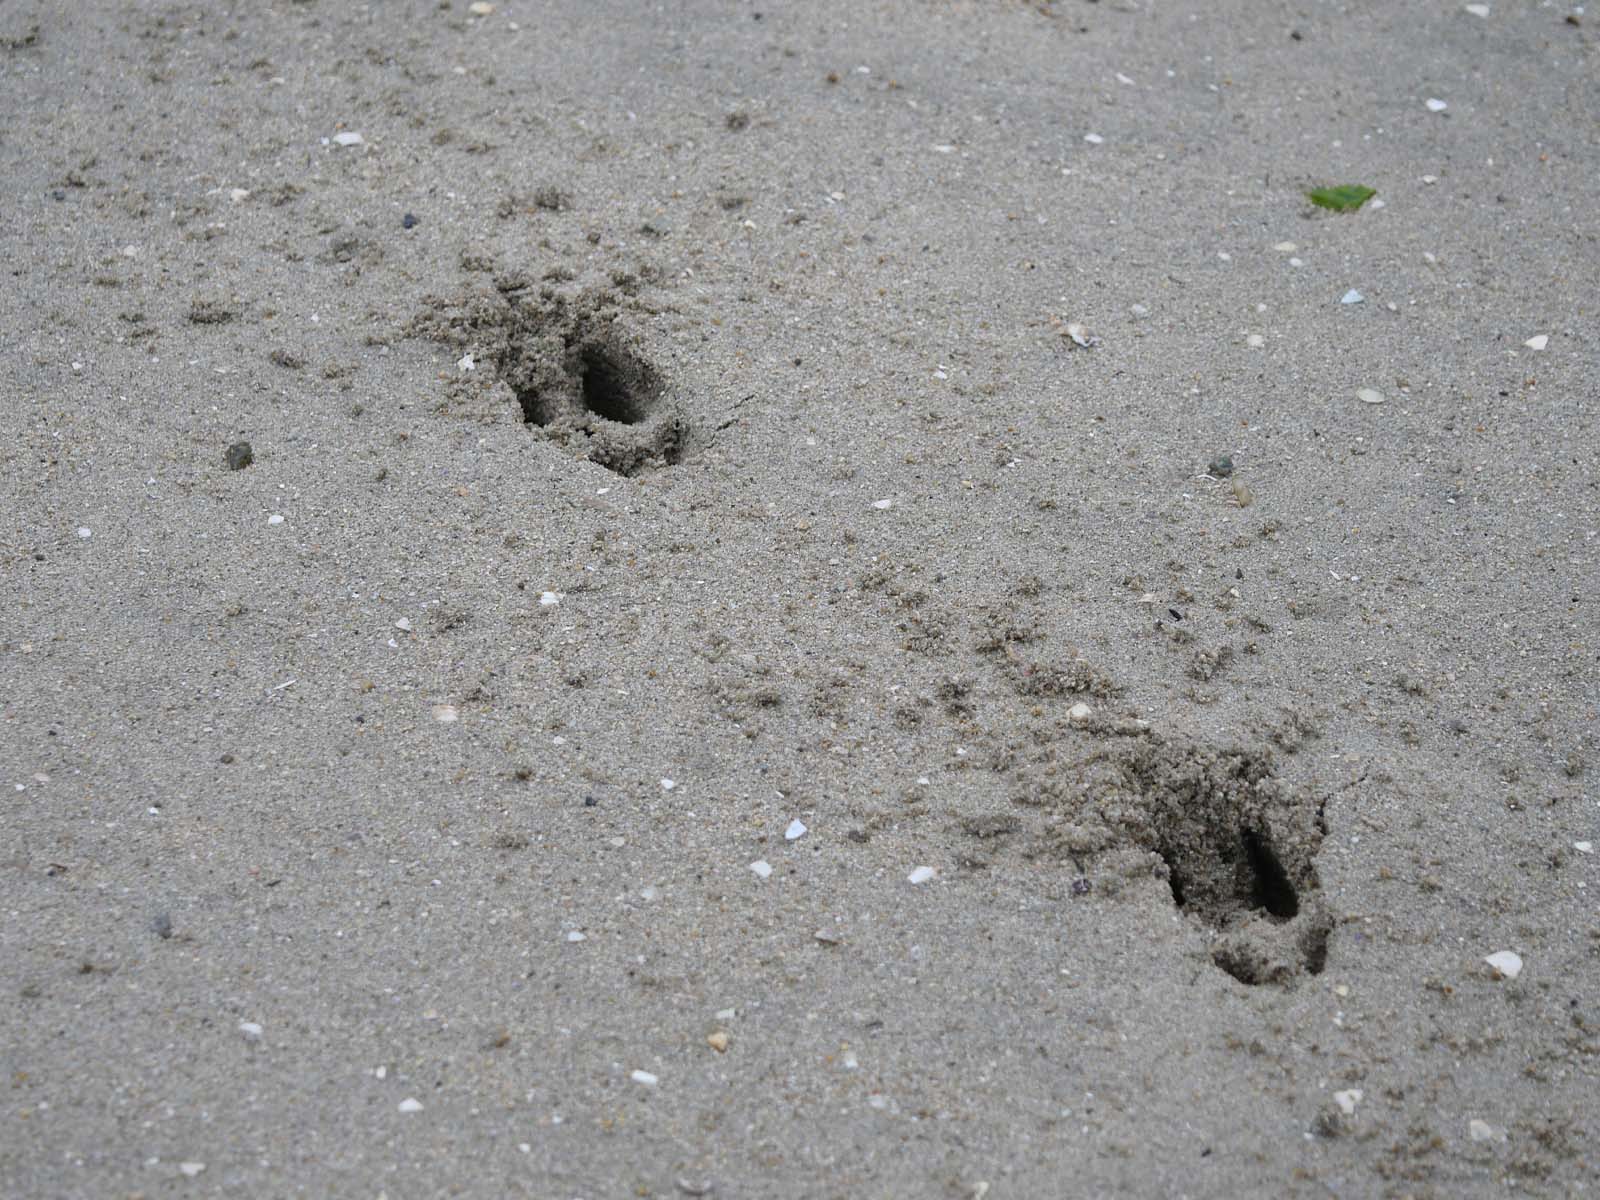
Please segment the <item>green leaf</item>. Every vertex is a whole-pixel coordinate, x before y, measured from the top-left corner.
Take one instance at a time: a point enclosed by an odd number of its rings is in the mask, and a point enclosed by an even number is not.
[[[1369,199],[1377,194],[1375,189],[1361,185],[1346,184],[1312,190],[1307,193],[1309,198],[1315,205],[1338,212],[1349,212],[1357,210]]]

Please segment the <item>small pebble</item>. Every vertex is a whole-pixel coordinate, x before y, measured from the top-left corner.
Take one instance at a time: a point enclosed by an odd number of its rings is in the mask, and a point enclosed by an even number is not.
[[[1071,706],[1068,711],[1068,718],[1075,723],[1081,724],[1088,721],[1094,713],[1091,706],[1084,702],[1080,701]]]
[[[459,711],[456,706],[448,704],[439,704],[432,707],[432,715],[437,722],[444,723],[455,723],[459,717]]]
[[[394,622],[393,628],[406,632],[410,632],[413,626],[407,618],[400,618]]]
[[[484,16],[491,15],[494,11],[495,5],[484,0],[475,0],[469,6],[469,12],[474,15],[479,16]]]
[[[1085,135],[1083,140],[1087,143],[1093,145],[1100,145],[1104,143],[1104,139],[1101,135],[1091,132]]]
[[[1211,460],[1207,468],[1207,473],[1220,479],[1231,476],[1234,470],[1234,463],[1229,455],[1219,455]]]
[[[259,1041],[263,1034],[263,1027],[258,1023],[246,1021],[238,1023],[239,1032],[248,1041]]]
[[[402,1113],[414,1113],[422,1111],[424,1107],[421,1102],[413,1098],[406,1098],[399,1103],[398,1110]]]
[[[1492,968],[1498,978],[1513,980],[1517,978],[1523,969],[1523,960],[1519,955],[1512,951],[1507,950],[1494,953],[1485,957],[1484,961]]]
[[[1536,351],[1541,351],[1545,349],[1549,340],[1548,335],[1540,334],[1529,338],[1524,343],[1525,346]]]
[[[1077,347],[1090,348],[1099,344],[1099,339],[1090,333],[1083,324],[1076,322],[1070,322],[1064,328],[1064,335],[1070,339]]]
[[[1246,343],[1251,348],[1262,348],[1265,344],[1265,339],[1262,335],[1253,333],[1246,336]]]
[[[173,934],[173,925],[169,914],[164,912],[156,915],[152,921],[152,929],[161,939],[166,940],[171,938]]]
[[[565,936],[565,940],[570,943],[579,943],[587,940],[586,935],[580,931],[574,930],[568,932]]]
[[[1491,1140],[1494,1136],[1494,1130],[1486,1121],[1474,1118],[1469,1123],[1469,1135],[1472,1141],[1479,1142]]]
[[[761,879],[765,879],[769,878],[773,871],[772,867],[766,860],[757,860],[749,864],[749,869]]]
[[[206,1170],[206,1164],[201,1162],[189,1161],[179,1163],[179,1169],[182,1174],[187,1177],[192,1178],[196,1177]]]
[[[1346,1117],[1354,1114],[1357,1106],[1363,1097],[1364,1093],[1362,1089],[1350,1089],[1344,1091],[1340,1091],[1333,1094],[1333,1099]]]
[[[708,1035],[706,1039],[707,1044],[715,1051],[720,1054],[726,1052],[730,1044],[730,1036],[727,1032],[719,1030]]]
[[[364,137],[359,132],[345,131],[333,135],[332,140],[334,144],[346,147],[364,144]]]
[[[673,779],[667,778],[660,778],[659,783],[663,791],[671,791],[675,789],[677,785]]]
[[[1364,295],[1357,290],[1352,288],[1345,293],[1341,298],[1340,303],[1346,305],[1350,305],[1363,303],[1365,299]]]
[[[470,372],[476,369],[476,363],[474,357],[471,353],[466,353],[458,360],[456,365],[461,372]]]
[[[874,501],[872,506],[876,509],[883,510],[889,509],[893,504],[893,500],[888,498]]]
[[[836,946],[842,943],[842,939],[837,933],[824,929],[819,929],[813,934],[814,938],[817,942],[826,946]]]
[[[808,832],[808,828],[800,819],[793,819],[787,828],[784,835],[786,840],[791,841],[797,840]]]
[[[86,526],[81,526],[76,530],[78,538],[86,540],[92,537],[92,530]]]
[[[1356,395],[1361,402],[1372,405],[1382,404],[1386,402],[1386,398],[1382,392],[1372,388],[1365,387],[1357,390]]]
[[[914,885],[919,885],[932,879],[935,875],[935,870],[929,866],[918,866],[907,877],[908,882]]]
[[[1298,249],[1297,244],[1291,241],[1282,241],[1273,246],[1273,250],[1283,253],[1293,253]]]
[[[275,526],[283,524],[285,519],[282,514],[270,514],[267,523],[271,526]]]
[[[1586,855],[1593,854],[1593,844],[1589,841],[1577,841],[1573,843],[1573,849],[1578,852]]]
[[[1435,98],[1428,98],[1425,103],[1428,110],[1435,113],[1444,112],[1448,107],[1448,103],[1441,99]]]
[[[562,598],[562,594],[554,591],[545,591],[541,593],[539,600],[540,605],[546,607],[558,605]]]
[[[635,1082],[647,1087],[655,1087],[659,1082],[659,1077],[653,1073],[642,1070],[635,1070],[630,1073],[630,1078]]]
[[[1487,4],[1466,4],[1463,10],[1467,13],[1481,18],[1488,18],[1491,10]]]
[[[408,212],[403,215],[402,222],[403,229],[409,230],[415,227],[418,223],[418,218],[413,214]]]
[[[1249,507],[1254,501],[1253,491],[1241,480],[1236,478],[1231,481],[1231,488],[1236,502],[1240,508]]]

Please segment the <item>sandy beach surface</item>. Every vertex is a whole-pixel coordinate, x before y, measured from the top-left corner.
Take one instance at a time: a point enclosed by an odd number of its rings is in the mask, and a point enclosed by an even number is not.
[[[142,1197],[1367,1197],[1588,1196],[1600,1191],[1600,766],[1600,346],[1600,16],[1561,3],[830,0],[155,3],[0,3],[0,331],[0,1197]],[[1375,192],[1350,212],[1315,205],[1307,193],[1344,184]]]

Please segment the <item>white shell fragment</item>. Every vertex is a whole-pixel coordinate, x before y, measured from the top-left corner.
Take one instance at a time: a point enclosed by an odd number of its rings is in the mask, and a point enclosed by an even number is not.
[[[553,591],[543,591],[540,595],[539,602],[541,606],[548,607],[558,605],[563,597],[561,593]]]
[[[440,704],[433,707],[432,714],[435,720],[440,723],[455,723],[459,717],[459,711],[456,706],[448,704]]]
[[[206,1167],[205,1163],[193,1161],[187,1161],[179,1163],[179,1170],[185,1177],[193,1178],[205,1171]]]
[[[1075,723],[1081,724],[1089,720],[1093,713],[1091,706],[1081,701],[1072,705],[1068,712],[1068,718]]]
[[[364,136],[358,132],[350,131],[344,131],[334,134],[331,140],[334,144],[345,147],[364,144]]]
[[[484,0],[477,0],[469,5],[469,11],[472,15],[481,16],[486,16],[491,15],[494,11],[495,5]]]
[[[410,632],[412,629],[412,624],[408,619],[402,617],[394,622],[394,628],[404,632]]]
[[[244,1021],[238,1024],[239,1033],[248,1041],[259,1041],[263,1034],[263,1028],[259,1023]]]
[[[763,860],[756,860],[749,865],[749,869],[760,878],[765,879],[771,876],[773,869],[769,862]]]
[[[1363,387],[1357,390],[1356,395],[1361,402],[1374,405],[1386,403],[1386,398],[1383,393],[1375,389]]]
[[[653,1073],[642,1070],[635,1070],[630,1073],[630,1078],[635,1082],[647,1087],[655,1087],[659,1082],[659,1077]]]
[[[1494,1129],[1489,1123],[1475,1117],[1469,1123],[1469,1135],[1472,1141],[1479,1142],[1492,1140],[1495,1135]]]
[[[1346,305],[1350,305],[1363,303],[1365,299],[1364,295],[1357,289],[1352,288],[1342,295],[1340,303]]]
[[[675,780],[668,778],[660,778],[659,783],[663,791],[670,791],[676,788],[677,784]]]
[[[1576,841],[1572,844],[1575,851],[1587,855],[1593,854],[1594,850],[1592,842],[1586,840],[1584,841]]]
[[[586,935],[580,931],[574,930],[569,932],[564,936],[567,942],[576,944],[587,940]]]
[[[1349,1116],[1354,1114],[1357,1106],[1362,1099],[1364,1094],[1363,1089],[1351,1089],[1343,1091],[1335,1092],[1333,1098],[1343,1114]]]
[[[793,819],[785,831],[785,839],[789,841],[794,841],[803,836],[808,832],[808,828],[803,822],[798,819]]]
[[[267,522],[270,526],[274,526],[283,524],[285,519],[282,514],[270,514]],[[83,536],[82,532],[80,530],[80,536]]]
[[[1540,334],[1529,338],[1524,343],[1525,346],[1536,351],[1541,351],[1545,349],[1549,340],[1548,335]]]
[[[933,867],[923,865],[915,868],[907,877],[908,882],[914,885],[922,884],[932,879],[936,873]]]
[[[1448,107],[1448,103],[1442,99],[1434,98],[1428,98],[1425,102],[1427,109],[1431,112],[1437,113],[1445,111]]]
[[[1100,344],[1100,339],[1090,333],[1084,325],[1078,322],[1069,322],[1064,327],[1063,333],[1078,347],[1091,348]]]
[[[474,356],[470,353],[466,353],[456,363],[458,370],[462,372],[469,372],[476,369],[476,364]]]
[[[1493,953],[1485,957],[1484,961],[1492,968],[1497,977],[1512,980],[1517,979],[1523,968],[1523,960],[1518,954],[1512,951],[1506,950]]]
[[[402,1113],[414,1113],[422,1111],[424,1107],[422,1103],[414,1098],[406,1098],[399,1103],[398,1107],[398,1111]]]
[[[1487,19],[1490,14],[1490,6],[1485,4],[1473,3],[1464,6],[1464,11],[1471,15]]]
[[[874,501],[872,507],[881,510],[886,510],[893,506],[893,500],[887,498]]]
[[[1084,135],[1084,141],[1089,144],[1094,145],[1100,145],[1104,143],[1104,136],[1091,132]]]

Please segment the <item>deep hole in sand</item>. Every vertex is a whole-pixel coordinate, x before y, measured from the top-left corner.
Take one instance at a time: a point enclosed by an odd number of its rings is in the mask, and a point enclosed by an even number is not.
[[[622,424],[638,424],[648,417],[659,392],[659,386],[652,371],[634,356],[608,347],[602,343],[591,343],[579,353],[581,392],[585,408],[594,415]]]

